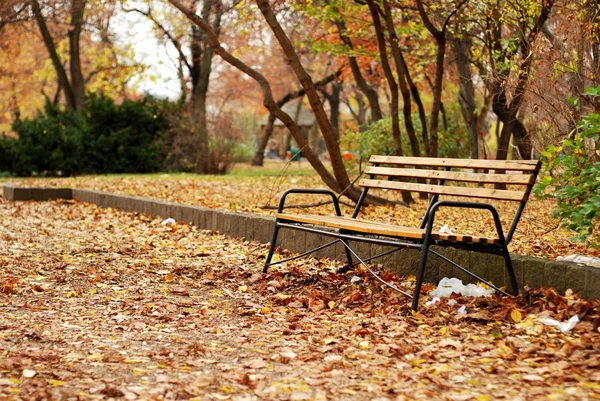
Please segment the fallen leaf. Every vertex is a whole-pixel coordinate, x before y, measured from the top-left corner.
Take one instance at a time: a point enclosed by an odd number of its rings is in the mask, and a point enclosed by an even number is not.
[[[513,309],[510,313],[511,319],[516,323],[518,323],[522,321],[522,315],[520,311],[516,309]]]

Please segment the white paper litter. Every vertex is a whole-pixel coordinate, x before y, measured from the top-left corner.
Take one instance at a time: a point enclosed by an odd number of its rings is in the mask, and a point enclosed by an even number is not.
[[[558,261],[570,261],[576,263],[600,268],[600,258],[573,254],[565,257],[559,256],[557,258]]]
[[[176,220],[172,218],[167,218],[161,222],[161,225],[171,225],[176,224]]]
[[[440,234],[454,234],[453,230],[446,224],[447,225],[442,226],[439,231]]]
[[[453,292],[464,296],[489,296],[495,291],[490,288],[486,288],[472,284],[464,285],[460,279],[456,278],[449,278],[445,277],[440,280],[437,288],[428,294],[432,297],[437,297],[441,298],[450,296]]]
[[[556,326],[562,333],[566,333],[572,330],[576,325],[580,321],[577,315],[572,316],[567,322],[560,322],[556,320],[547,318],[540,319],[540,322],[545,325],[552,326]]]
[[[433,298],[429,301],[424,304],[428,306],[430,305],[433,305],[440,302],[440,298],[439,297],[435,297]]]
[[[466,308],[464,305],[460,307],[457,311],[458,313],[463,314],[467,314]]]
[[[350,281],[350,283],[354,284],[360,282],[361,278],[357,276],[353,276]]]

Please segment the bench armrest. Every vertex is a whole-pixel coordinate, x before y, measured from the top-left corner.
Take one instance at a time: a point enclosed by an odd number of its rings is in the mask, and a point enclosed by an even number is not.
[[[298,188],[296,189],[291,189],[286,191],[281,197],[278,209],[278,213],[282,213],[284,208],[285,200],[289,194],[311,194],[330,195],[332,199],[334,205],[335,211],[337,216],[342,216],[342,215],[338,200],[335,193],[333,191],[325,189],[302,189]]]
[[[427,221],[427,235],[430,235],[432,230],[435,214],[438,208],[443,207],[463,208],[474,209],[480,209],[489,210],[492,214],[500,241],[503,246],[507,245],[506,239],[504,235],[503,230],[498,211],[492,205],[485,203],[453,201],[439,201],[431,206],[426,217]]]

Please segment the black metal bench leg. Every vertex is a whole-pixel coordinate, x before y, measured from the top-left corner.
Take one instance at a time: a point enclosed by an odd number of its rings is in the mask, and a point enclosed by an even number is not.
[[[508,274],[513,295],[518,296],[519,292],[519,290],[517,282],[512,263],[508,249],[505,246],[503,249],[503,254],[505,261],[505,267]]]
[[[263,273],[266,273],[271,262],[276,246],[277,239],[278,235],[278,232],[280,228],[277,224],[277,222],[276,222],[271,242],[270,247],[265,263],[263,270]]]
[[[423,244],[422,249],[422,253],[418,269],[415,287],[412,303],[411,309],[417,312],[421,287],[423,281],[427,258],[429,250],[429,236],[427,236]]]
[[[342,240],[343,244],[345,245],[345,249],[347,260],[348,263],[346,267],[347,269],[351,269],[353,265],[353,261],[352,254],[350,250],[349,244],[347,240]]]

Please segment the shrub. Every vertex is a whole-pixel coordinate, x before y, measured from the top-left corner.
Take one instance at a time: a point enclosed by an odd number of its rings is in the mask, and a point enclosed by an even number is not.
[[[83,150],[83,137],[88,128],[85,118],[70,110],[62,111],[48,102],[45,106],[44,112],[36,118],[16,121],[13,125],[13,129],[18,135],[18,139],[10,140],[13,151],[12,163],[7,169],[18,175],[25,176],[34,174],[47,175],[69,175],[79,172],[84,163],[81,157]]]
[[[15,162],[15,149],[16,139],[8,137],[3,134],[0,137],[0,174],[5,175],[9,175],[12,169]]]
[[[252,147],[243,143],[241,129],[235,122],[231,114],[226,112],[221,113],[212,124],[209,124],[209,132],[206,144],[201,144],[197,130],[190,118],[181,118],[180,110],[176,110],[170,117],[171,124],[168,132],[167,141],[168,154],[167,154],[164,167],[168,170],[177,170],[193,172],[201,174],[227,174],[236,162],[247,161],[252,158]]]
[[[558,208],[554,211],[554,215],[561,218],[561,225],[578,233],[576,239],[583,240],[589,239],[592,245],[600,246],[600,238],[595,238],[591,235],[600,222],[600,113],[591,113],[582,118],[577,127],[559,146],[550,145],[548,149],[542,153],[544,160],[543,170],[545,174],[535,189],[537,195],[547,198],[552,197],[556,199]],[[596,97],[600,96],[600,86],[594,89],[588,89],[587,94]]]
[[[113,100],[105,96],[90,94],[86,99],[86,113],[83,117],[69,109],[63,110],[49,103],[37,117],[15,122],[12,129],[19,135],[17,139],[4,137],[0,138],[0,171],[7,171],[20,176],[39,175],[70,175],[84,173],[139,173],[159,171],[165,156],[163,134],[169,126],[164,112],[172,106],[167,101],[158,101],[149,97],[136,101],[126,100],[120,105],[116,105]]]
[[[120,173],[141,173],[158,171],[165,157],[164,148],[164,133],[168,127],[167,120],[163,111],[168,108],[168,102],[161,102],[149,97],[136,101],[126,100],[120,105],[116,105],[113,100],[107,97],[91,94],[87,99],[86,106],[88,121],[90,129],[85,140],[88,163],[86,167],[87,172]]]
[[[368,159],[372,154],[391,155],[394,150],[394,143],[392,135],[392,131],[391,118],[387,117],[377,121],[372,124],[363,132],[356,132],[346,133],[343,141],[349,144],[353,144],[360,153],[363,159]],[[460,129],[460,127],[450,119],[449,126],[447,130],[440,129],[438,136],[438,152],[440,156],[449,157],[469,157],[469,143],[464,129]],[[400,118],[402,143],[403,149],[405,155],[412,155],[409,139],[404,126],[403,117]],[[415,116],[413,120],[422,156],[425,152],[422,139],[420,120]]]

